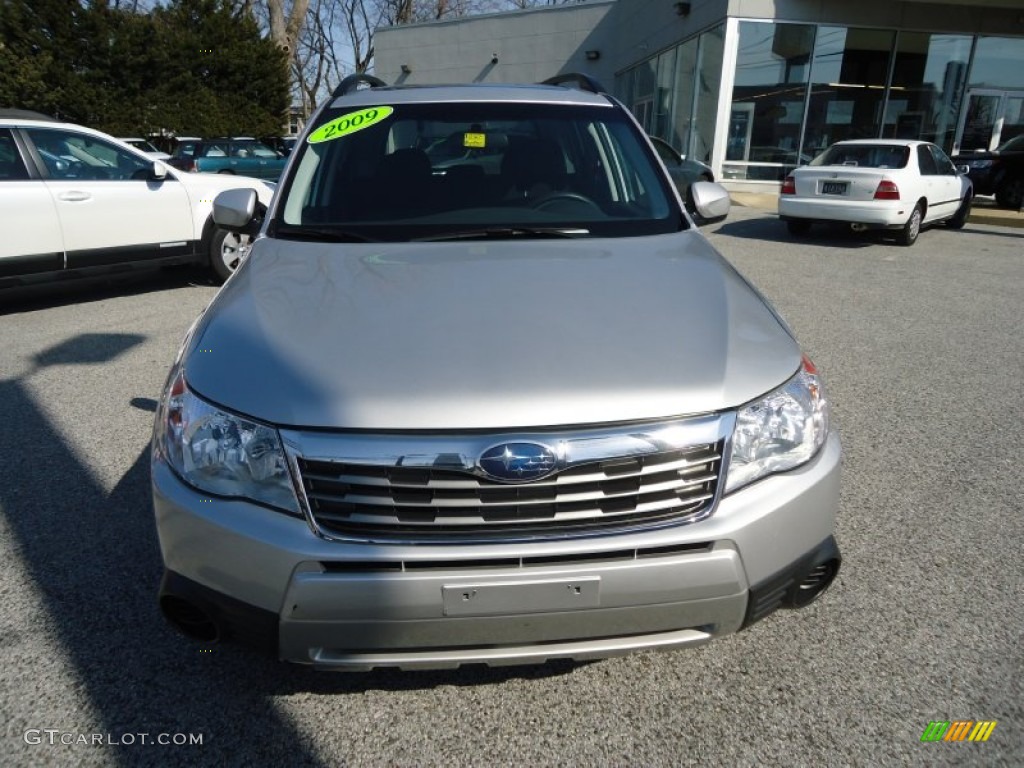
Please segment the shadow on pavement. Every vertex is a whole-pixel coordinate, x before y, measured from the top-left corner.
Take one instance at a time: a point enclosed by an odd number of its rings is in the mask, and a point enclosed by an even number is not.
[[[175,762],[187,755],[189,764],[229,765],[254,763],[293,766],[320,764],[305,737],[275,709],[268,696],[304,693],[333,695],[378,690],[405,691],[447,685],[477,685],[564,675],[583,664],[555,662],[539,667],[468,668],[447,672],[402,673],[397,671],[331,674],[283,663],[237,645],[211,646],[190,641],[173,630],[160,615],[156,595],[163,568],[151,508],[148,447],[140,453],[112,491],[107,493],[49,420],[20,379],[0,381],[0,424],[19,440],[6,442],[0,466],[0,508],[16,540],[13,545],[43,603],[51,633],[61,646],[61,655],[40,658],[39,679],[55,680],[56,691],[77,687],[87,710],[95,713],[99,730],[108,734],[169,733],[203,734],[202,747],[115,746],[112,753],[120,765],[165,764],[172,748]],[[83,334],[42,352],[34,358],[40,366],[109,363],[145,338],[126,334]],[[39,723],[28,720],[7,724],[10,734],[31,728],[85,729],[85,723]],[[154,401],[139,396],[124,406],[152,410]],[[34,640],[26,633],[10,642],[30,644]],[[116,451],[96,440],[93,451]]]
[[[0,381],[0,425],[18,440],[5,440],[0,465],[0,508],[16,541],[10,545],[23,562],[48,617],[46,633],[59,642],[61,653],[50,657],[34,651],[34,633],[22,633],[9,642],[24,644],[21,655],[39,658],[39,667],[31,672],[42,682],[53,680],[55,688],[39,688],[41,698],[77,690],[86,712],[94,713],[96,730],[106,734],[173,733],[203,734],[203,746],[175,747],[134,744],[111,747],[109,754],[121,765],[180,763],[224,765],[253,762],[293,766],[319,764],[305,739],[265,698],[266,689],[292,688],[291,680],[279,663],[239,651],[206,653],[171,630],[159,614],[156,597],[162,566],[152,516],[149,486],[149,449],[143,449],[110,494],[101,487],[48,419],[20,379]],[[108,362],[143,339],[137,336],[90,334],[67,341],[36,356],[40,365]],[[59,728],[63,731],[91,731],[84,723],[44,723],[29,721],[8,723],[9,734],[32,728]],[[98,453],[118,450],[96,440],[92,449]],[[35,708],[28,701],[20,710],[30,717]]]
[[[0,291],[0,315],[46,309],[60,306],[81,304],[87,302],[108,300],[113,297],[136,295],[193,285],[214,286],[209,270],[190,265],[183,265],[153,270],[141,270],[110,275],[100,278],[60,279],[26,287],[11,288]]]
[[[848,228],[823,224],[815,225],[808,235],[800,236],[790,235],[785,224],[773,215],[768,214],[757,218],[729,220],[714,228],[707,230],[715,234],[739,238],[784,243],[811,243],[839,248],[856,249],[868,247],[879,242],[879,233],[874,232],[856,233],[850,232]]]

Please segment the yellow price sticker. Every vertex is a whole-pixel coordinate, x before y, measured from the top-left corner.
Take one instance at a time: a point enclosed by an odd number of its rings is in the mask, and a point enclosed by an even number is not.
[[[486,145],[486,135],[482,133],[465,133],[463,142],[465,147],[470,148],[484,148]]]
[[[307,143],[314,144],[341,138],[377,124],[391,115],[394,110],[389,106],[379,106],[364,109],[343,115],[322,125],[309,135]]]

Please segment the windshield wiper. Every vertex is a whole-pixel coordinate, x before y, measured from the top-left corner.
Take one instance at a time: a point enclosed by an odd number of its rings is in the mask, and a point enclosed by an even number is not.
[[[326,242],[350,242],[377,242],[375,239],[355,232],[345,230],[319,227],[284,225],[278,225],[274,231],[274,235],[285,238]]]
[[[488,227],[488,228],[470,229],[417,238],[413,241],[427,242],[436,241],[480,239],[512,239],[520,237],[561,238],[572,238],[590,234],[589,229],[571,228]]]

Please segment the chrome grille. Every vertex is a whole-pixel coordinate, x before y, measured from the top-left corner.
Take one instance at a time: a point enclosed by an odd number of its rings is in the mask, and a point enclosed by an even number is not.
[[[314,522],[325,534],[349,537],[374,535],[432,539],[441,536],[547,536],[684,521],[706,515],[715,499],[720,471],[723,441],[574,464],[540,481],[511,485],[475,475],[465,460],[455,469],[436,466],[398,466],[296,456],[296,464]]]

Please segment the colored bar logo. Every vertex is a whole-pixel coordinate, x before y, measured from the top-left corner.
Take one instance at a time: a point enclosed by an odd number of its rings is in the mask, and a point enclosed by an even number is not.
[[[988,740],[997,724],[997,721],[930,721],[920,738],[921,742],[952,741],[959,742],[964,741],[983,742]]]

